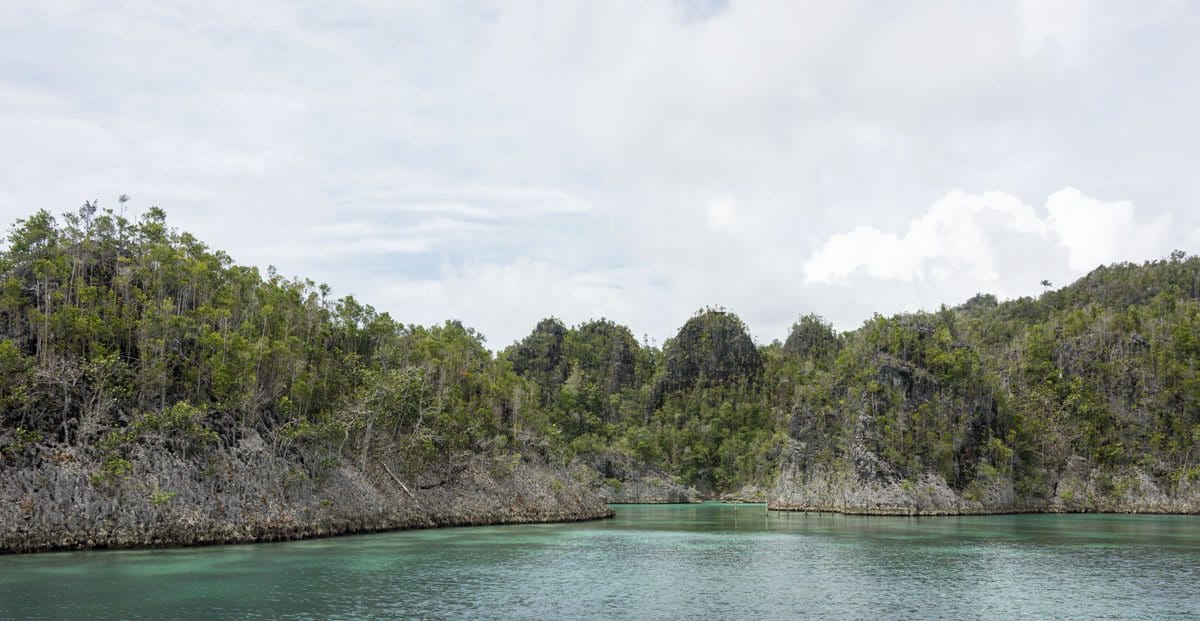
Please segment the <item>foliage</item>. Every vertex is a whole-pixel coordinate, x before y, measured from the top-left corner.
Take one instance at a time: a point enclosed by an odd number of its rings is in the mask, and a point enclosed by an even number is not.
[[[170,503],[177,495],[177,493],[158,489],[154,489],[150,495],[150,503],[156,506],[164,506]]]
[[[977,496],[994,477],[1011,478],[1022,495],[1047,495],[1069,463],[1080,460],[1121,485],[1133,467],[1167,482],[1193,480],[1200,461],[1200,259],[1178,251],[1162,261],[1101,267],[1068,287],[1004,302],[983,293],[954,308],[868,319],[859,329],[839,334],[819,316],[800,316],[784,342],[756,346],[739,317],[723,309],[702,309],[659,349],[636,340],[628,328],[602,318],[569,328],[553,317],[539,322],[531,334],[494,357],[477,332],[454,321],[432,326],[405,325],[349,296],[333,299],[327,286],[235,264],[229,256],[167,226],[165,213],[154,207],[134,221],[91,203],[58,219],[43,210],[13,225],[0,256],[0,445],[5,459],[36,457],[40,447],[66,444],[94,453],[102,463],[91,479],[98,485],[115,483],[132,473],[139,447],[154,445],[198,457],[255,436],[314,471],[348,460],[364,467],[381,460],[413,473],[447,474],[470,455],[491,454],[502,471],[525,455],[567,460],[580,453],[616,453],[663,468],[678,480],[715,492],[772,483],[783,461],[911,482],[930,472]]]
[[[484,348],[481,335],[454,322],[428,328],[403,325],[350,297],[331,299],[329,287],[234,264],[229,256],[167,226],[164,212],[154,207],[134,222],[88,201],[79,211],[56,218],[44,210],[15,224],[0,255],[0,436],[13,451],[35,443],[64,443],[96,450],[103,464],[93,478],[97,484],[114,483],[132,471],[134,447],[155,442],[182,453],[206,453],[256,433],[278,450],[313,455],[316,463],[352,458],[366,461],[386,456],[418,469],[439,460],[508,444],[507,436],[538,445],[547,433],[531,397],[537,391]]]
[[[840,468],[899,481],[912,481],[927,473],[938,474],[953,486],[978,496],[992,478],[1010,478],[1023,496],[1045,496],[1073,458],[1115,476],[1136,467],[1169,483],[1186,478],[1200,460],[1200,259],[1176,252],[1166,261],[1102,267],[1071,286],[1035,297],[1000,302],[991,294],[978,294],[960,306],[935,312],[872,317],[856,330],[839,334],[821,318],[808,314],[795,323],[785,343],[753,347],[736,314],[702,310],[662,350],[637,354],[655,362],[653,374],[639,373],[610,409],[607,393],[597,398],[594,368],[558,363],[557,372],[540,375],[554,422],[564,430],[569,453],[620,452],[661,467],[687,483],[722,491],[748,483],[770,485],[785,452],[802,467]],[[529,344],[548,331],[545,321],[521,346],[522,365],[534,364]],[[563,349],[579,328],[554,330]],[[633,408],[640,397],[646,405],[645,413]]]

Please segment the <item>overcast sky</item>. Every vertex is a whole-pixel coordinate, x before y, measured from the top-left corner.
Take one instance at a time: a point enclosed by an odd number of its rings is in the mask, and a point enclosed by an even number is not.
[[[541,317],[555,315],[571,324],[603,315],[661,343],[701,306],[722,305],[740,314],[761,343],[782,337],[799,314],[818,312],[846,330],[872,315],[959,303],[980,290],[1007,297],[1039,293],[1042,278],[1064,285],[1102,263],[1164,257],[1174,248],[1196,252],[1200,238],[1200,2],[747,2],[697,1],[397,2],[201,2],[89,3],[6,0],[0,8],[0,216],[6,223],[40,209],[65,212],[94,197],[113,207],[118,194],[130,193],[134,212],[158,204],[175,224],[244,262],[326,282],[406,322],[431,323],[454,317],[481,330],[495,349],[524,336]]]

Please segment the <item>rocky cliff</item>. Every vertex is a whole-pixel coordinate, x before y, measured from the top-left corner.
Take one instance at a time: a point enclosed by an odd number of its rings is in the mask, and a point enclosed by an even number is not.
[[[1167,435],[1157,429],[1193,425],[1190,408],[1154,410],[1150,405],[1156,398],[1179,408],[1191,391],[1155,387],[1154,364],[1163,365],[1167,357],[1127,368],[1116,363],[1090,362],[1095,368],[1083,368],[1081,361],[1113,359],[1120,340],[1106,355],[1079,354],[1089,333],[1078,325],[1079,338],[1058,337],[1043,347],[1035,334],[998,356],[946,327],[963,319],[945,312],[937,316],[903,316],[889,323],[878,319],[852,341],[826,375],[814,375],[829,391],[810,391],[793,402],[777,483],[767,499],[770,509],[889,515],[945,515],[1026,512],[1200,513],[1200,473],[1191,454],[1167,443],[1166,448],[1129,450],[1131,446],[1160,446]]]
[[[566,470],[541,463],[530,463],[515,455],[507,458],[475,457],[464,463],[406,481],[385,464],[327,464],[317,476],[310,476],[292,460],[279,457],[256,435],[250,435],[231,448],[215,451],[199,459],[154,447],[140,447],[130,461],[133,469],[111,483],[95,480],[99,460],[87,451],[64,445],[43,447],[20,464],[4,463],[0,483],[0,553],[71,549],[192,545],[281,540],[397,529],[448,526],[584,520],[612,516],[599,496],[577,483]]]
[[[956,515],[1039,512],[1181,513],[1200,514],[1200,481],[1188,478],[1173,483],[1159,481],[1140,469],[1130,468],[1114,473],[1090,466],[1085,459],[1072,459],[1067,469],[1056,474],[1051,493],[1044,495],[1018,494],[1012,480],[1004,475],[977,479],[964,488],[954,488],[938,473],[926,473],[913,477],[890,475],[851,464],[835,467],[821,465],[805,468],[801,459],[790,459],[784,464],[776,487],[768,495],[768,509],[789,511],[821,511],[869,515]]]
[[[621,455],[605,453],[584,455],[573,460],[572,468],[578,479],[585,481],[590,491],[595,493],[607,503],[661,504],[703,502],[703,495],[694,488],[680,485],[664,470]]]

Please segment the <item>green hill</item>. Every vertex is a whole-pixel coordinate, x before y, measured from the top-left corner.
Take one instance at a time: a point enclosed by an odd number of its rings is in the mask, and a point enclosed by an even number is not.
[[[602,318],[569,328],[556,318],[542,320],[528,337],[493,356],[478,333],[454,321],[431,327],[404,324],[350,297],[332,299],[329,287],[235,264],[229,256],[169,227],[157,208],[133,222],[90,204],[58,219],[43,211],[15,224],[0,255],[0,525],[0,550],[239,541],[425,525],[582,518],[606,515],[600,498],[650,502],[725,495],[770,501],[772,508],[908,514],[1014,511],[1200,511],[1200,259],[1177,251],[1164,261],[1102,267],[1059,291],[1002,302],[987,293],[936,312],[872,317],[856,330],[838,334],[818,316],[801,316],[783,342],[755,346],[743,321],[725,309],[700,310],[660,349],[638,342],[628,328]]]

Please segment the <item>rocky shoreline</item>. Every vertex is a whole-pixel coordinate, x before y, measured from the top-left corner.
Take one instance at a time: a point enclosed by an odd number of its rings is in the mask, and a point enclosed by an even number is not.
[[[585,481],[588,488],[607,503],[614,504],[666,504],[699,503],[705,500],[704,495],[693,487],[687,487],[676,483],[670,475],[661,469],[622,455],[606,453],[581,455],[572,462],[571,468],[577,479]]]
[[[953,490],[942,477],[928,473],[914,481],[865,476],[852,470],[833,470],[818,467],[806,472],[795,468],[785,469],[767,501],[769,511],[831,512],[855,515],[904,516],[939,516],[1044,513],[1200,514],[1200,481],[1183,480],[1168,489],[1142,471],[1132,470],[1114,475],[1086,468],[1081,460],[1060,475],[1051,492],[1043,497],[1026,498],[1016,494],[1011,480],[1001,476],[964,490]]]
[[[565,467],[509,456],[473,457],[458,464],[443,464],[409,480],[395,473],[404,471],[387,463],[356,464],[342,461],[310,477],[293,458],[281,457],[254,434],[232,446],[201,457],[183,455],[160,446],[141,446],[130,460],[131,470],[114,481],[98,481],[101,462],[95,452],[66,445],[44,446],[20,463],[5,463],[0,483],[0,553],[116,548],[170,547],[274,541],[432,527],[579,521],[612,517],[608,504],[696,503],[711,500],[730,502],[766,502],[769,510],[888,516],[945,516],[1026,513],[1129,513],[1200,514],[1200,483],[1185,478],[1168,489],[1142,471],[1103,474],[1078,462],[1061,474],[1046,498],[1021,498],[1004,476],[965,490],[952,489],[939,475],[927,474],[914,481],[867,475],[854,470],[785,465],[773,490],[751,487],[721,495],[705,494],[677,484],[664,472],[616,455],[589,456]]]
[[[0,553],[109,548],[139,548],[275,541],[394,530],[453,526],[578,521],[611,517],[612,513],[603,500],[576,482],[565,469],[523,460],[476,457],[453,467],[453,477],[418,477],[406,482],[384,463],[363,468],[341,462],[317,477],[309,477],[293,463],[276,455],[255,435],[201,460],[185,457],[161,448],[141,448],[131,461],[133,469],[114,483],[98,483],[92,479],[99,463],[92,454],[67,446],[47,447],[25,467],[6,465],[0,481]]]

